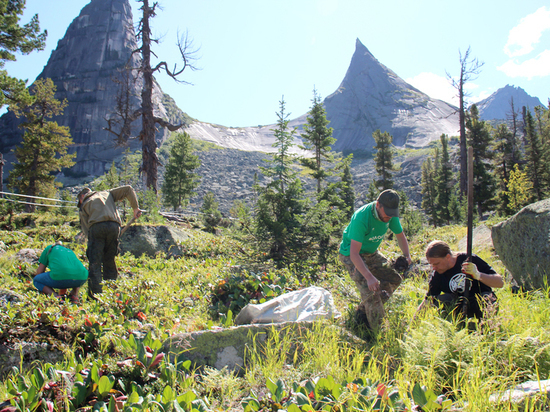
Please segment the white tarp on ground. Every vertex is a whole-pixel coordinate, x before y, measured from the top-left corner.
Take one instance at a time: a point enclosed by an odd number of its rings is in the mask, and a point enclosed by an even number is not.
[[[235,319],[235,325],[253,324],[276,323],[295,321],[311,321],[322,318],[337,318],[341,316],[334,304],[333,298],[330,292],[320,287],[314,286],[285,294],[261,304],[249,304],[244,307]]]

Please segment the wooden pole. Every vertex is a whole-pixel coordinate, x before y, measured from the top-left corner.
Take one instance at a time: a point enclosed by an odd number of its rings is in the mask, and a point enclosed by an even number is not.
[[[3,192],[3,167],[5,163],[4,159],[3,158],[3,154],[0,153],[0,192]],[[0,198],[4,198],[4,197],[3,193],[0,193]]]
[[[468,183],[467,200],[468,204],[467,219],[467,261],[471,261],[472,254],[473,232],[473,213],[474,203],[473,199],[474,187],[473,158],[473,147],[468,147]],[[465,318],[467,317],[469,292],[471,281],[467,275],[465,275],[464,292],[463,313]]]

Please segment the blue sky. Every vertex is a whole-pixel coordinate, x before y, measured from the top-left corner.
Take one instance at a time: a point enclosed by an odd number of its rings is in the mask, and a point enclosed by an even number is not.
[[[193,85],[179,84],[164,76],[156,76],[163,90],[171,95],[181,109],[199,120],[229,126],[252,126],[276,123],[280,99],[284,96],[291,119],[309,111],[314,87],[323,98],[337,90],[346,73],[358,38],[378,60],[402,78],[432,97],[454,103],[454,92],[446,78],[446,72],[454,76],[459,74],[459,52],[471,47],[471,55],[484,63],[481,73],[468,87],[471,102],[479,101],[507,84],[518,86],[547,105],[550,94],[550,6],[546,0],[464,0],[460,2],[443,0],[218,0],[158,0],[162,8],[152,22],[153,32],[162,40],[155,53],[170,65],[178,62],[178,53],[175,45],[178,32],[187,31],[199,48],[198,71],[185,73],[182,78]],[[38,13],[42,29],[49,30],[46,50],[19,57],[17,62],[5,64],[9,74],[32,81],[37,77],[69,25],[89,0],[27,0],[26,13],[22,23],[27,22],[31,15]],[[139,15],[137,0],[130,0],[136,22]]]

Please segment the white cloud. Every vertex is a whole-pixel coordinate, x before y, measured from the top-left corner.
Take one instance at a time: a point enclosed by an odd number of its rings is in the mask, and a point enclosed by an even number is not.
[[[541,77],[550,76],[550,50],[545,50],[534,58],[521,62],[514,60],[510,60],[496,68],[512,78],[517,77],[524,77],[531,79],[534,77]]]
[[[428,72],[423,72],[412,78],[405,79],[405,81],[426,94],[432,98],[439,99],[454,105],[458,105],[457,90],[452,86],[447,78]]]
[[[451,84],[447,77],[443,77],[429,72],[424,72],[412,78],[405,79],[405,81],[426,94],[432,98],[442,100],[455,106],[459,106],[459,100],[457,95],[457,91]],[[479,85],[471,82],[464,85],[465,99],[467,104],[478,102],[490,96],[493,92],[485,90],[479,90]]]
[[[504,48],[504,52],[510,57],[522,56],[529,53],[534,50],[534,45],[539,42],[543,32],[550,29],[550,9],[543,6],[533,13],[521,19],[520,23],[510,30],[508,40]]]

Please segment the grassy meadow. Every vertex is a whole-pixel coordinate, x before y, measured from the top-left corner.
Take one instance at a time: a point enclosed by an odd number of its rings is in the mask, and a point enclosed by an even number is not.
[[[217,237],[199,229],[185,228],[190,238],[181,245],[184,258],[118,256],[117,261],[120,274],[118,281],[107,284],[99,302],[86,299],[86,287],[81,290],[82,304],[74,305],[37,293],[31,282],[36,266],[24,265],[13,259],[16,252],[24,248],[42,249],[59,239],[86,263],[85,245],[73,242],[79,230],[76,213],[60,214],[42,212],[32,215],[16,214],[1,221],[0,239],[6,246],[0,258],[0,286],[23,296],[23,301],[0,309],[0,345],[43,341],[65,351],[64,361],[54,365],[36,361],[30,368],[17,368],[0,379],[0,403],[7,402],[16,410],[196,411],[249,410],[275,411],[346,410],[414,411],[451,410],[480,411],[549,410],[548,401],[542,395],[521,406],[490,402],[489,397],[525,381],[549,379],[550,367],[550,299],[547,291],[514,294],[509,284],[496,292],[501,303],[497,316],[469,331],[441,318],[433,307],[412,319],[426,292],[427,271],[406,279],[386,305],[387,315],[382,328],[373,338],[357,328],[352,319],[359,298],[356,288],[338,260],[336,248],[328,264],[320,268],[314,260],[279,269],[230,228]],[[185,352],[171,362],[161,351],[162,342],[173,334],[231,326],[239,309],[247,304],[312,285],[329,290],[342,317],[317,323],[303,338],[276,337],[248,354],[246,368],[237,374],[226,370],[196,369],[185,358]],[[447,241],[454,248],[467,232],[463,226],[425,228],[409,242],[415,263],[421,260],[426,243],[437,238]],[[491,249],[473,250],[504,275],[504,268]],[[388,256],[398,256],[396,239],[387,239],[380,250]],[[134,331],[148,331],[138,338]]]

